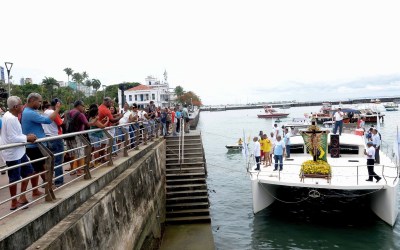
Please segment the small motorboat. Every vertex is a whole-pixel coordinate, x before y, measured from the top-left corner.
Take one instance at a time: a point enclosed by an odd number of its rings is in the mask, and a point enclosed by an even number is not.
[[[265,114],[257,114],[258,118],[285,118],[290,114],[288,113],[282,113],[278,112],[270,106],[265,106],[264,108]]]
[[[240,150],[244,147],[242,145],[238,144],[235,144],[231,145],[226,145],[225,147],[229,150]]]

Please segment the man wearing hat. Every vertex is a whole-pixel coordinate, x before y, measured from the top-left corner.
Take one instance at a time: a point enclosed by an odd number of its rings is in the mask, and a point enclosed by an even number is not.
[[[77,175],[79,176],[84,174],[83,168],[81,167],[85,166],[85,159],[84,144],[79,136],[75,136],[72,140],[66,140],[68,150],[74,150],[70,152],[71,158],[76,160],[71,163],[71,170],[78,168]],[[73,117],[73,132],[78,132],[83,131],[91,126],[94,126],[97,121],[97,117],[90,122],[89,122],[84,114],[85,112],[85,105],[83,101],[77,100],[74,104],[74,109],[70,110],[68,114],[69,117]],[[71,175],[75,174],[77,172],[72,172]]]
[[[63,121],[58,113],[56,117],[51,124],[42,124],[46,137],[52,137],[62,135],[62,130],[61,126]],[[56,188],[64,184],[63,171],[63,165],[62,167],[63,159],[63,154],[55,156],[54,162],[55,182]],[[48,148],[55,154],[64,152],[64,139],[57,139],[48,142]],[[50,103],[49,109],[45,110],[44,115],[49,117],[54,112],[56,104],[62,102],[58,98],[54,98]]]
[[[376,183],[378,183],[381,179],[374,171],[375,153],[375,149],[373,146],[373,142],[369,141],[367,144],[367,149],[365,149],[364,153],[367,157],[367,165],[369,177],[366,181],[370,181],[372,182],[374,177],[376,179]]]

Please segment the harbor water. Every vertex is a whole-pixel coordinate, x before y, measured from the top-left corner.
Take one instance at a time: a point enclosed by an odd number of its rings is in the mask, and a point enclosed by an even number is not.
[[[208,168],[208,185],[210,197],[213,233],[217,249],[400,249],[400,221],[392,228],[371,212],[365,197],[350,199],[314,199],[308,202],[296,203],[286,203],[275,201],[273,205],[256,214],[252,210],[251,182],[246,170],[246,162],[240,152],[228,152],[224,145],[235,144],[245,131],[246,136],[257,136],[260,130],[269,135],[272,129],[273,123],[271,119],[258,119],[256,115],[264,112],[261,108],[253,110],[237,110],[217,112],[202,112],[198,127],[201,130]],[[383,139],[388,145],[392,146],[400,120],[400,111],[385,112],[385,118],[380,131]],[[295,107],[284,111],[290,113],[289,117],[281,120],[280,126],[285,122],[295,118],[304,117],[304,113],[317,112],[320,107]],[[292,201],[306,195],[299,190],[288,190],[278,195],[284,201]]]

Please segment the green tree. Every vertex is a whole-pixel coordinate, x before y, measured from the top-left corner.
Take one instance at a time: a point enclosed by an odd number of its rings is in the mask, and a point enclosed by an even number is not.
[[[47,91],[47,93],[50,93],[50,100],[53,99],[53,95],[54,87],[59,87],[59,84],[55,78],[51,77],[44,77],[46,78],[42,80],[42,83],[44,87]]]
[[[180,96],[181,97],[185,92],[183,88],[184,87],[182,87],[179,85],[175,87],[174,91],[176,95],[178,98],[178,100]]]
[[[70,68],[65,68],[64,71],[67,75],[68,77],[68,83],[70,80],[70,76],[72,76],[73,72],[74,71]]]
[[[79,93],[80,89],[80,85],[81,85],[84,79],[82,75],[83,74],[77,73],[73,73],[72,78],[76,83],[77,85],[77,93]]]
[[[94,90],[95,88],[95,101],[97,104],[97,92],[98,90],[101,86],[101,81],[98,79],[92,79],[92,83],[91,83]]]

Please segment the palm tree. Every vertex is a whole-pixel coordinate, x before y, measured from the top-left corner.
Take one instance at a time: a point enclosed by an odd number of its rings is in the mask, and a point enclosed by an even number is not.
[[[68,83],[69,81],[70,77],[73,73],[73,70],[70,68],[65,68],[64,71],[67,75],[68,77]]]
[[[88,79],[87,79],[84,84],[84,85],[88,87],[89,91],[89,95],[91,95],[91,93],[90,89],[92,86],[92,80]]]
[[[53,99],[53,91],[55,86],[59,87],[59,84],[55,78],[51,77],[44,77],[46,78],[42,80],[43,87],[44,86],[47,90],[47,91],[51,93],[50,99]]]
[[[72,76],[72,78],[77,84],[76,89],[78,93],[79,91],[79,85],[82,84],[84,78],[83,78],[82,74],[78,73],[74,73]]]
[[[101,81],[98,79],[92,79],[92,83],[91,81],[92,86],[96,91],[96,104],[97,102],[97,91],[101,86]]]

